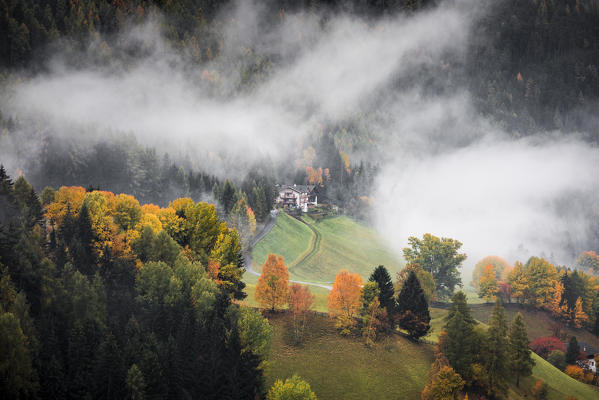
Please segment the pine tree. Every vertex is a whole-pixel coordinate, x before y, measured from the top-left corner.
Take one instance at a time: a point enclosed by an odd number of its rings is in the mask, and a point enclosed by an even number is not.
[[[508,326],[501,300],[498,299],[492,313],[487,334],[487,347],[484,356],[484,362],[488,376],[488,390],[490,395],[494,396],[504,394],[507,389],[507,378],[509,371],[508,344],[507,334],[508,332]]]
[[[466,296],[463,291],[458,291],[453,295],[452,300],[452,304],[446,317],[445,318],[446,322],[450,321],[453,317],[456,312],[459,311],[464,319],[464,321],[472,326],[476,325],[476,321],[474,319],[471,314],[471,309],[467,303]]]
[[[220,198],[220,201],[223,208],[224,213],[228,216],[231,211],[237,200],[236,190],[233,184],[227,179],[225,180],[224,186],[222,190],[222,194]]]
[[[390,276],[387,270],[383,265],[379,265],[373,272],[370,277],[369,281],[377,283],[379,290],[379,295],[378,295],[381,306],[385,308],[389,317],[393,317],[394,311],[395,301],[393,297],[394,295],[394,289],[392,281]]]
[[[407,330],[409,334],[412,338],[417,339],[425,335],[430,329],[430,315],[426,298],[415,273],[411,271],[397,299],[397,310],[398,320],[400,328]]]
[[[566,354],[566,362],[569,364],[575,364],[575,363],[579,356],[581,350],[579,345],[575,336],[572,336],[569,343]]]
[[[599,308],[595,316],[595,322],[593,330],[593,333],[597,336],[599,336]]]
[[[447,332],[444,353],[450,364],[460,376],[467,380],[472,376],[471,368],[474,357],[472,353],[473,343],[473,325],[467,322],[462,313],[457,309],[445,326],[445,331]]]
[[[529,347],[529,342],[526,327],[523,319],[520,313],[517,313],[511,325],[509,336],[509,345],[510,367],[516,377],[516,386],[519,387],[520,377],[530,376],[532,373],[532,369],[535,363],[531,355],[531,351]]]

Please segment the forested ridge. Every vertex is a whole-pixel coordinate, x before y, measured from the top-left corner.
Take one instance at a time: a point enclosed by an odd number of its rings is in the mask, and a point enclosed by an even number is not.
[[[458,80],[466,82],[475,95],[481,110],[494,116],[507,128],[519,134],[532,133],[539,129],[587,129],[591,127],[586,117],[596,104],[599,91],[599,2],[595,0],[529,0],[525,1],[503,0],[483,4],[482,16],[472,29],[473,42],[463,60],[448,60],[447,66]],[[160,13],[165,15],[162,25],[164,35],[178,48],[191,50],[186,53],[196,64],[217,59],[224,44],[221,29],[234,22],[223,18],[232,2],[179,0],[169,1],[122,0],[112,2],[105,0],[81,1],[51,0],[38,1],[16,0],[1,0],[0,5],[0,62],[6,68],[33,66],[43,67],[43,61],[58,39],[65,39],[59,45],[85,48],[88,39],[97,35],[114,35],[133,23],[139,23],[149,16]],[[266,3],[268,23],[276,25],[286,12],[304,11],[322,14],[323,24],[333,12],[344,12],[365,18],[415,11],[441,2],[408,0],[386,1],[364,0],[342,1],[285,1],[270,1]],[[241,86],[249,85],[276,70],[277,56],[248,52],[240,66],[242,75]],[[110,45],[103,41],[104,51]]]
[[[233,299],[243,298],[241,243],[238,233],[217,216],[215,207],[207,203],[196,203],[187,198],[175,200],[164,208],[149,204],[141,206],[133,196],[88,190],[80,187],[62,187],[59,191],[45,190],[41,201],[34,190],[22,176],[13,182],[0,167],[0,201],[2,205],[0,232],[0,322],[2,355],[0,389],[7,398],[193,398],[235,399],[260,397],[263,393],[262,363],[268,351],[269,323],[254,311],[234,304]]]

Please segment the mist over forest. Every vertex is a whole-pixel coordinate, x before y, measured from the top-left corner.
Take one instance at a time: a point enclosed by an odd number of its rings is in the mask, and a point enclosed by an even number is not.
[[[330,197],[371,222],[399,253],[408,236],[428,232],[460,239],[472,261],[490,253],[499,253],[512,261],[540,253],[557,263],[570,263],[581,251],[598,248],[597,138],[598,44],[595,39],[598,2],[455,1],[403,2],[382,6],[375,2],[210,2],[194,10],[191,2],[145,4],[133,2],[108,10],[101,1],[58,8],[5,3],[3,44],[1,159],[10,173],[23,173],[36,188],[77,184],[139,195],[143,201],[165,203],[181,195],[193,194],[196,199],[209,197],[212,187],[190,190],[185,174],[203,173],[242,182],[249,169],[259,170],[277,182],[307,183],[306,167],[340,169],[335,151],[326,153],[320,144],[322,137],[330,137],[350,172],[336,171],[329,185]],[[150,182],[173,166],[167,186]],[[357,182],[354,189],[341,184],[344,173]],[[369,172],[358,177],[351,173],[361,165]],[[29,30],[21,39],[14,25]]]
[[[599,0],[0,0],[0,394],[8,399],[317,399],[359,398],[484,399],[597,399],[599,332]]]

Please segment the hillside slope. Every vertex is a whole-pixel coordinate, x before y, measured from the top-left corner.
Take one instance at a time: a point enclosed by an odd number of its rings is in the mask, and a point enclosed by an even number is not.
[[[400,259],[387,247],[382,238],[365,225],[351,218],[344,216],[325,218],[317,222],[306,215],[300,221],[281,212],[275,226],[254,248],[252,253],[253,267],[259,273],[268,253],[282,254],[291,274],[289,279],[320,283],[332,283],[337,273],[343,269],[359,274],[366,280],[376,265],[385,265],[393,278],[402,266]],[[253,284],[254,278],[248,276],[248,282]]]

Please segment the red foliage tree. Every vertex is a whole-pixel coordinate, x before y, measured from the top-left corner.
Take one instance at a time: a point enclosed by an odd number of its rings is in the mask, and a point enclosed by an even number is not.
[[[566,349],[564,344],[558,338],[554,337],[541,337],[534,340],[530,345],[531,349],[537,354],[543,358],[546,359],[550,353],[554,350],[559,350],[565,353]]]

